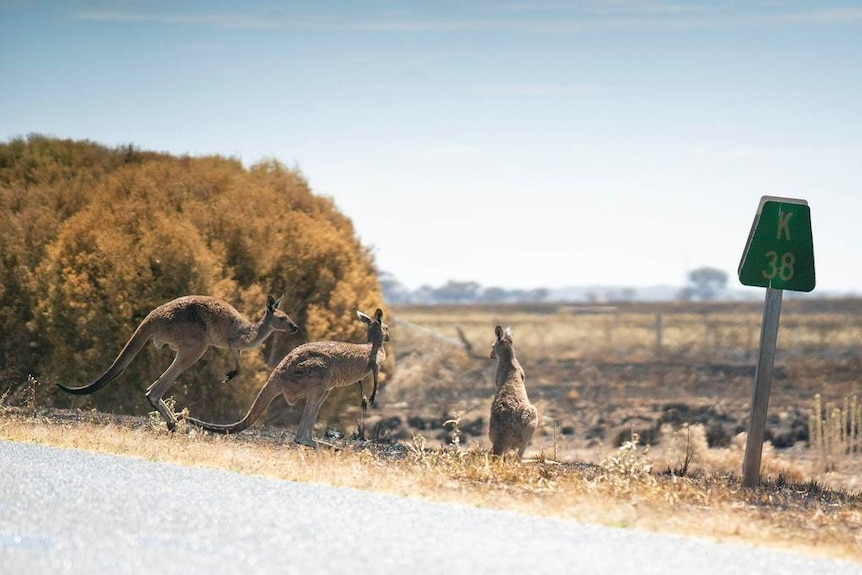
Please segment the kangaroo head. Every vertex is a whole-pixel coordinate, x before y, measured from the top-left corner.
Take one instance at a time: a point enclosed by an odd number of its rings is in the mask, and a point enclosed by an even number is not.
[[[383,314],[382,310],[378,308],[375,313],[374,319],[358,310],[357,315],[367,326],[367,341],[381,343],[386,341],[390,341],[389,326],[382,321]]]
[[[502,327],[498,325],[495,329],[496,340],[492,345],[490,356],[491,359],[497,359],[498,355],[498,350],[505,346],[511,349],[513,341],[512,338],[512,331],[510,327],[506,327],[505,332]]]
[[[265,318],[265,323],[269,324],[274,330],[279,331],[288,332],[292,334],[298,331],[298,325],[285,313],[278,308],[283,299],[283,295],[276,300],[272,295],[267,295]]]

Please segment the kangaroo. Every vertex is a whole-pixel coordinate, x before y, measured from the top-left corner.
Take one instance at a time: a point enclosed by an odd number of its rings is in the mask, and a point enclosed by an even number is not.
[[[157,348],[167,345],[176,352],[173,362],[146,391],[147,398],[166,421],[168,429],[172,431],[177,427],[175,417],[161,398],[181,374],[197,362],[210,346],[229,349],[234,368],[225,374],[224,383],[239,375],[241,350],[259,347],[274,331],[297,333],[298,327],[288,315],[278,309],[283,297],[276,300],[271,296],[267,296],[266,307],[263,317],[256,323],[249,322],[231,304],[210,296],[191,295],[178,298],[157,307],[149,313],[139,325],[110,367],[96,381],[81,387],[68,387],[62,384],[57,384],[63,391],[76,395],[85,395],[97,391],[118,377],[127,367],[150,339]]]
[[[246,415],[238,422],[231,424],[212,424],[189,417],[189,422],[210,431],[226,434],[240,432],[250,427],[261,417],[271,402],[281,394],[292,407],[298,399],[305,397],[306,403],[295,438],[296,443],[314,447],[318,446],[312,437],[312,431],[322,404],[332,389],[358,383],[362,386],[363,379],[370,373],[373,377],[373,388],[369,404],[374,404],[378,387],[379,367],[385,360],[386,354],[383,343],[390,340],[388,325],[382,321],[383,312],[377,308],[374,319],[359,311],[357,315],[367,326],[367,343],[361,344],[330,341],[308,342],[292,350],[275,368],[253,402]],[[362,390],[363,409],[368,404]]]
[[[492,444],[492,451],[495,456],[500,456],[513,449],[518,449],[518,457],[522,458],[526,448],[531,440],[537,426],[538,420],[537,410],[529,401],[525,387],[525,373],[515,356],[511,331],[508,327],[505,333],[501,326],[495,327],[496,339],[492,346],[490,358],[497,359],[495,375],[496,393],[491,407],[489,437]]]

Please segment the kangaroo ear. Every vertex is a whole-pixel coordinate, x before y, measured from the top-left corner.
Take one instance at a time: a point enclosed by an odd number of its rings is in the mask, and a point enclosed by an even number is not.
[[[375,313],[375,318],[377,322],[382,322],[383,313],[381,309],[378,308]]]
[[[367,324],[371,324],[372,323],[372,319],[368,316],[360,311],[357,310],[357,314],[358,318]]]
[[[271,295],[267,295],[266,304],[267,309],[271,311],[272,310],[277,306],[277,303]]]
[[[505,335],[511,337],[512,337],[512,329],[511,327],[507,327],[505,330]]]
[[[274,303],[274,308],[280,308],[282,302],[284,298],[284,294],[282,294]]]
[[[498,341],[502,339],[504,334],[502,327],[498,325],[495,329],[495,333]]]

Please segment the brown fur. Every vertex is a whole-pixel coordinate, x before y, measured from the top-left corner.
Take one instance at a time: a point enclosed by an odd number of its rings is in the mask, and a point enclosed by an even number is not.
[[[245,430],[256,422],[275,398],[282,394],[289,405],[294,405],[300,398],[306,398],[306,405],[296,435],[296,442],[313,447],[317,446],[312,437],[312,431],[322,404],[332,389],[358,383],[362,386],[362,381],[367,375],[372,374],[374,383],[370,403],[374,404],[378,386],[379,368],[385,360],[386,354],[383,343],[389,340],[389,328],[382,320],[382,311],[377,309],[374,320],[361,312],[357,312],[359,318],[367,324],[367,343],[362,344],[328,341],[309,342],[294,349],[280,362],[261,389],[245,416],[238,422],[231,424],[212,424],[189,417],[189,422],[208,430],[219,433],[233,433]],[[368,405],[363,394],[363,408]]]
[[[157,307],[145,317],[107,371],[90,384],[76,388],[58,384],[61,389],[75,395],[91,394],[118,378],[151,338],[157,349],[166,345],[176,352],[173,362],[146,391],[147,398],[165,420],[169,429],[174,430],[176,423],[173,413],[167,407],[162,398],[165,393],[182,373],[197,362],[209,347],[228,348],[235,368],[227,373],[223,381],[227,381],[238,375],[240,368],[240,356],[243,349],[256,348],[275,331],[296,333],[298,327],[287,314],[277,309],[281,301],[268,296],[263,317],[256,323],[249,322],[233,306],[219,299],[208,296],[192,295],[178,298]]]
[[[499,456],[513,449],[518,450],[518,458],[523,457],[526,448],[530,442],[537,426],[538,420],[537,410],[529,401],[525,386],[525,373],[515,356],[511,334],[504,332],[501,326],[496,326],[496,340],[492,346],[490,357],[497,360],[495,375],[496,393],[491,407],[489,437],[491,441],[493,454]]]

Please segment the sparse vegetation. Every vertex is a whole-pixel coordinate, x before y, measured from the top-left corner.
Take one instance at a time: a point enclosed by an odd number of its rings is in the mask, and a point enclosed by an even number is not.
[[[417,431],[445,443],[447,436],[441,422],[459,416],[463,447],[487,446],[487,421],[493,389],[493,361],[487,358],[492,342],[486,332],[495,324],[511,325],[518,335],[519,357],[530,381],[531,398],[543,416],[527,456],[551,455],[556,459],[600,463],[602,450],[616,449],[636,433],[640,447],[650,445],[657,470],[668,469],[691,475],[701,471],[740,472],[756,358],[761,305],[745,303],[705,303],[639,304],[614,306],[529,305],[470,307],[398,307],[393,310],[393,339],[400,345],[396,376],[384,391],[378,419],[369,416],[368,426],[385,421],[404,441]],[[825,474],[809,444],[809,412],[816,393],[837,405],[857,391],[862,371],[862,350],[858,345],[862,332],[862,301],[787,300],[782,318],[763,460],[766,474],[781,472],[800,480],[814,479],[852,492],[862,489],[859,459],[843,457]],[[661,315],[662,348],[656,349],[656,317]],[[400,428],[390,421],[400,417]]]

